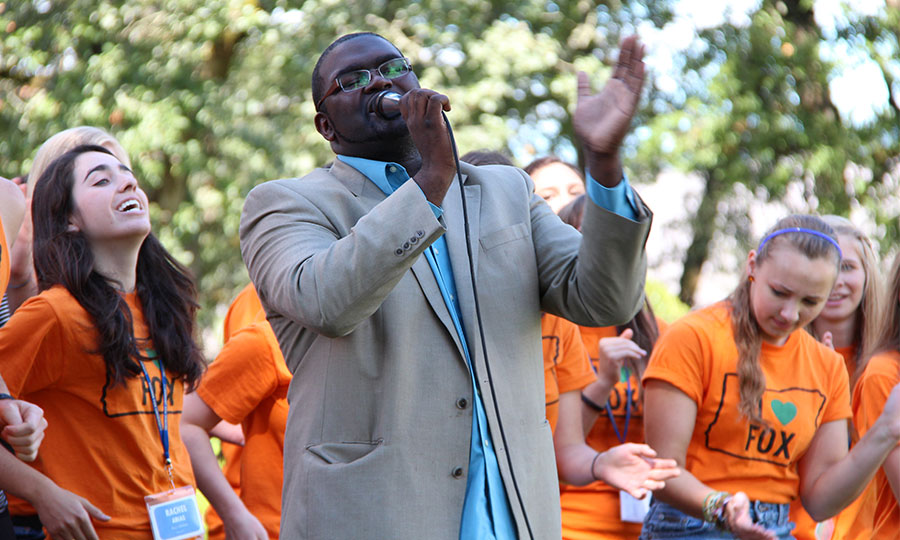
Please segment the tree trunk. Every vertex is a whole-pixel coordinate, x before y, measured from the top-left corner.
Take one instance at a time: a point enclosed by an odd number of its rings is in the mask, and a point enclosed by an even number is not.
[[[707,260],[710,246],[715,232],[715,222],[718,212],[718,204],[722,197],[723,186],[721,180],[717,180],[711,171],[704,171],[705,189],[699,208],[691,221],[692,241],[686,253],[680,285],[679,299],[690,306],[694,306],[694,299],[703,263]]]

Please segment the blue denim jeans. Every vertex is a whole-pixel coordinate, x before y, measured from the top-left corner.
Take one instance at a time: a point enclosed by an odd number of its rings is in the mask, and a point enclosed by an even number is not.
[[[725,540],[735,538],[730,533],[717,529],[714,524],[708,523],[698,518],[688,515],[661,501],[653,500],[649,511],[644,520],[640,540],[671,539],[686,539]],[[756,501],[751,501],[750,514],[754,522],[769,529],[776,534],[779,540],[795,540],[791,533],[794,525],[789,519],[789,504],[775,504]]]

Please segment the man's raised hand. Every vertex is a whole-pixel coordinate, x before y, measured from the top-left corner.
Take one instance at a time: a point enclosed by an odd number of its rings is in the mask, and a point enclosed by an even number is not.
[[[590,82],[585,72],[578,72],[578,95],[577,104],[573,120],[575,131],[587,151],[594,154],[612,156],[617,154],[632,119],[636,111],[645,78],[645,67],[643,62],[644,48],[634,34],[623,41],[613,76],[599,93],[592,93]]]

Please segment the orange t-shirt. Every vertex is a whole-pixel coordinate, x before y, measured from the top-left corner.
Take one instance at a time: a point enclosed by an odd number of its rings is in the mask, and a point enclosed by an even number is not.
[[[0,220],[0,297],[4,296],[8,284],[10,272],[10,265],[9,252],[3,227],[2,220]]]
[[[162,384],[166,385],[167,413],[171,455],[176,486],[193,485],[194,480],[189,456],[179,434],[184,390],[183,382],[167,373],[163,379],[157,364],[151,361],[143,363],[151,380],[153,393],[142,376],[129,378],[124,385],[115,385],[107,378],[106,365],[101,355],[86,352],[97,349],[97,335],[89,315],[64,287],[56,286],[26,301],[0,331],[0,369],[12,393],[41,407],[48,424],[38,457],[32,465],[63,488],[84,497],[112,518],[107,522],[93,521],[99,538],[146,540],[150,537],[150,525],[144,497],[171,489],[163,460],[163,452],[152,404],[154,394],[162,414]],[[139,300],[133,292],[125,296],[133,318],[134,336],[145,339],[148,334]],[[26,502],[10,497],[10,509],[13,514],[35,514]]]
[[[850,418],[849,384],[845,366],[839,355],[817,341],[804,330],[793,331],[781,347],[763,342],[759,359],[767,383],[762,400],[762,414],[769,427],[751,423],[738,412],[739,392],[737,372],[738,353],[733,337],[729,307],[724,301],[689,314],[668,328],[657,342],[643,380],[662,380],[678,388],[697,404],[697,415],[693,435],[686,454],[685,468],[712,489],[733,492],[743,490],[751,499],[781,504],[795,500],[799,494],[798,460],[804,455],[818,427],[824,423]]]
[[[562,535],[565,540],[636,539],[641,531],[641,523],[623,522],[620,518],[619,490],[603,482],[595,482],[585,486],[564,485],[561,490]],[[586,438],[586,442],[595,450],[604,451],[621,443],[616,433],[616,428],[627,442],[644,443],[642,402],[640,398],[640,382],[635,374],[630,374],[630,381],[619,381],[613,388],[608,399],[616,426],[615,430],[606,413],[600,413]],[[599,343],[601,339],[618,335],[616,327],[580,327],[581,335],[595,370],[599,370]],[[626,404],[631,411],[626,435]],[[626,402],[630,382],[631,398]],[[657,321],[661,331],[664,327],[664,323]]]
[[[242,329],[256,322],[266,320],[265,313],[253,284],[249,283],[241,291],[232,302],[225,317],[223,330],[225,344],[236,333]]]
[[[843,540],[895,540],[900,538],[900,506],[894,495],[883,468],[879,468],[878,472],[861,497],[866,502],[853,517],[842,512],[837,519],[835,538]],[[880,415],[894,386],[900,382],[900,352],[894,351],[874,355],[869,361],[853,392],[853,402],[854,420],[860,436],[870,429]]]
[[[857,364],[856,362],[857,346],[855,345],[845,347],[835,348],[835,352],[841,355],[845,363],[845,366],[850,377],[852,377],[855,372]]]
[[[232,336],[240,330],[256,322],[265,320],[265,314],[253,284],[249,282],[235,298],[230,305],[224,320],[224,343],[228,342]],[[226,441],[221,441],[221,454],[223,474],[236,493],[240,496],[241,456],[243,447]],[[214,509],[210,504],[204,516],[207,527],[207,540],[225,540],[225,532],[223,522]]]
[[[545,392],[546,416],[554,433],[557,424],[559,400],[560,395],[573,390],[579,390],[596,380],[596,375],[592,370],[578,330],[578,326],[565,319],[549,314],[543,314],[541,322],[545,380]]]
[[[197,390],[198,396],[219,416],[228,422],[241,424],[245,437],[245,443],[241,456],[241,498],[250,512],[260,520],[271,538],[278,539],[281,510],[284,435],[288,411],[287,392],[292,377],[285,364],[275,336],[267,322],[263,321],[249,326],[235,333],[209,368]]]

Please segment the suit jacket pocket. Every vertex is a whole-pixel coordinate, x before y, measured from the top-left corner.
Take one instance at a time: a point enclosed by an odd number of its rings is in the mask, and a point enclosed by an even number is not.
[[[364,457],[374,450],[383,443],[383,439],[378,439],[374,441],[358,441],[334,443],[324,443],[308,446],[306,450],[316,456],[326,463],[331,464],[348,464]]]
[[[480,240],[482,249],[486,251],[504,244],[527,237],[529,233],[527,225],[523,223],[518,223],[484,235]]]

